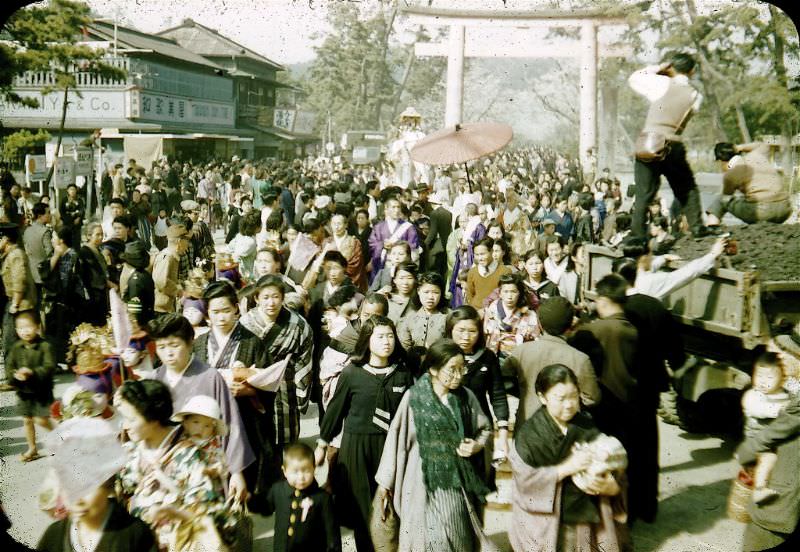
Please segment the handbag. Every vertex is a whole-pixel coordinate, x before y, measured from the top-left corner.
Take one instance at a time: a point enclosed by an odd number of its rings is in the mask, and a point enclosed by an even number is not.
[[[660,132],[643,130],[638,136],[635,142],[635,156],[637,160],[646,163],[661,161],[665,158],[669,151],[669,144],[666,135]],[[675,135],[680,135],[683,131],[691,115],[693,103],[683,116],[676,128]],[[697,97],[697,91],[694,91],[693,99]]]
[[[253,521],[251,517],[246,503],[234,497],[229,497],[226,503],[230,518],[224,530],[224,537],[228,552],[251,552],[253,549]]]
[[[742,523],[749,523],[751,519],[747,509],[748,506],[752,500],[753,488],[752,478],[743,469],[739,473],[733,481],[727,504],[727,514],[729,518]]]
[[[399,527],[400,523],[396,513],[391,506],[391,499],[389,502],[386,515],[386,519],[382,520],[383,507],[382,500],[376,492],[372,502],[368,524],[369,533],[374,547],[375,552],[397,552],[399,545]]]
[[[635,155],[638,160],[646,163],[656,161],[661,161],[666,157],[668,150],[666,137],[663,133],[655,131],[642,131],[636,139],[635,148]]]

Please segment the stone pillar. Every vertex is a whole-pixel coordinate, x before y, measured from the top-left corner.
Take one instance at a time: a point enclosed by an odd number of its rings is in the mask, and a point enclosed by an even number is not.
[[[464,60],[465,26],[453,25],[450,30],[446,85],[445,127],[450,127],[462,122],[463,96],[463,90],[464,82],[463,78]]]
[[[579,156],[585,172],[589,170],[587,150],[591,147],[597,156],[597,86],[598,58],[597,29],[592,21],[583,21],[581,28],[580,89]]]
[[[605,167],[609,168],[613,175],[615,168],[617,142],[618,104],[619,88],[610,84],[603,84],[601,91],[601,108],[599,139],[598,173]]]

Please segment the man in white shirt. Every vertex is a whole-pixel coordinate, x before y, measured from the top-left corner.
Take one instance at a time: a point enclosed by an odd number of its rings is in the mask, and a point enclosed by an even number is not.
[[[661,160],[643,161],[637,156],[634,167],[634,176],[636,188],[632,219],[632,233],[640,238],[646,237],[646,212],[659,190],[661,174],[665,176],[687,219],[693,236],[703,236],[709,233],[703,222],[700,195],[690,166],[686,158],[686,150],[680,136],[689,118],[698,109],[703,97],[692,87],[689,81],[695,70],[695,61],[689,54],[677,52],[669,60],[657,66],[650,66],[631,74],[629,84],[633,90],[647,99],[650,105],[642,132],[661,135],[666,139],[665,156]]]

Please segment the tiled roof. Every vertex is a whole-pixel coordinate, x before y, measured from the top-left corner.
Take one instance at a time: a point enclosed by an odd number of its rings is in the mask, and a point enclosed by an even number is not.
[[[212,57],[217,56],[231,57],[231,56],[248,58],[270,66],[277,70],[285,70],[285,67],[244,46],[221,34],[215,30],[204,26],[190,19],[185,19],[181,25],[158,32],[158,36],[171,38],[184,47],[204,56]]]
[[[167,57],[175,58],[187,62],[205,66],[214,69],[222,69],[221,67],[204,57],[180,45],[171,39],[141,32],[132,28],[122,27],[117,25],[117,41],[121,48],[144,50],[149,50]],[[114,37],[114,27],[113,23],[94,21],[90,26],[90,33],[100,36],[105,40],[112,41]]]

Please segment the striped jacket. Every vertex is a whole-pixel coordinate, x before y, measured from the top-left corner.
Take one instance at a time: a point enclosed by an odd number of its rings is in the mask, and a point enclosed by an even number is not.
[[[311,327],[303,317],[295,312],[284,308],[278,316],[274,324],[269,324],[265,316],[257,309],[250,310],[241,319],[239,323],[263,340],[271,359],[278,361],[291,354],[291,359],[285,373],[284,380],[280,385],[275,402],[275,417],[278,445],[283,446],[295,441],[299,438],[300,424],[300,414],[305,413],[308,407],[313,376],[312,365],[314,341]]]

